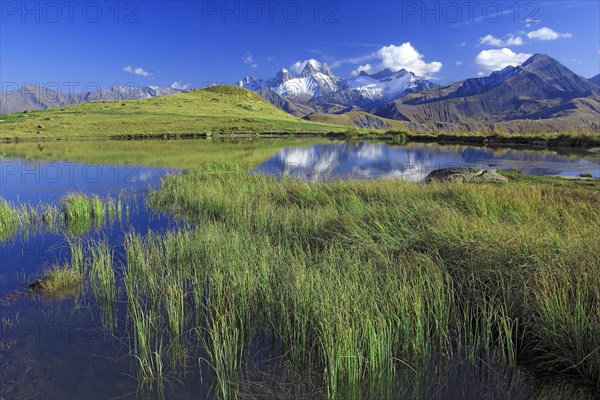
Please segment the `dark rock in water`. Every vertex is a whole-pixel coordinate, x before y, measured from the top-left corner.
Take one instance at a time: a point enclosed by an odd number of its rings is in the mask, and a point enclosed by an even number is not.
[[[454,182],[477,183],[502,183],[508,181],[506,177],[482,168],[457,167],[455,168],[444,168],[435,170],[429,173],[425,179],[426,183],[435,182]]]
[[[29,289],[36,291],[36,290],[40,290],[42,287],[42,281],[41,279],[37,279],[30,284],[28,286]]]

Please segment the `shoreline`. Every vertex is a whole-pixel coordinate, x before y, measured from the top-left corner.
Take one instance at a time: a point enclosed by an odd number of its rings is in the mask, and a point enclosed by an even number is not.
[[[364,140],[393,141],[397,135],[388,133],[376,134],[364,134],[350,135],[341,132],[311,133],[285,132],[266,132],[264,133],[220,133],[216,134],[198,133],[146,134],[131,134],[88,136],[52,137],[1,138],[0,143],[44,142],[53,141],[120,140],[166,140],[189,139],[213,139],[260,138],[319,138],[355,140]],[[438,135],[430,135],[408,134],[399,131],[398,135],[404,135],[405,141],[396,144],[402,144],[410,142],[425,143],[456,144],[508,147],[527,147],[539,149],[550,148],[568,148],[585,150],[600,154],[600,135],[596,138],[587,136],[575,137],[562,136],[554,137],[533,136],[529,137],[525,136],[510,137],[502,136],[457,135],[442,134]]]

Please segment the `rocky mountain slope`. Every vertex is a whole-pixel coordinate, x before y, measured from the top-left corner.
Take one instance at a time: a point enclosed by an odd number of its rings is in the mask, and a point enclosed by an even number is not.
[[[560,119],[561,124],[566,123],[574,127],[581,126],[600,127],[600,87],[577,75],[549,56],[536,54],[517,67],[510,66],[487,77],[468,79],[446,86],[433,88],[398,99],[378,108],[374,112],[377,116],[420,124],[443,126],[476,123],[497,123],[518,120],[522,121]]]

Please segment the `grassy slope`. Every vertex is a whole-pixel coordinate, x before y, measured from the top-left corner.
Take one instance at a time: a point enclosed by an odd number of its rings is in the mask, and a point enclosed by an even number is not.
[[[345,130],[339,126],[308,122],[290,115],[270,104],[254,93],[245,89],[229,86],[217,86],[211,88],[156,98],[114,102],[110,101],[86,103],[74,106],[0,116],[0,139],[92,137],[132,135],[199,134],[208,132],[215,133],[257,133],[266,132],[319,133]],[[44,128],[36,128],[41,124]]]

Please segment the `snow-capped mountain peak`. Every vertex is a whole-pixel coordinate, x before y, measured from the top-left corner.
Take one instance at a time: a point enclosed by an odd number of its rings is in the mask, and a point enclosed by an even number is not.
[[[410,93],[417,92],[435,86],[430,82],[419,78],[414,74],[404,69],[396,71],[385,69],[376,73],[370,74],[363,72],[357,77],[347,80],[337,77],[327,64],[308,61],[299,75],[295,76],[285,68],[281,69],[274,78],[263,80],[257,80],[252,77],[246,77],[239,81],[237,85],[256,91],[267,88],[274,90],[277,94],[283,97],[288,97],[295,101],[303,103],[329,103],[345,105],[357,105],[364,108],[371,108],[396,99]]]
[[[310,61],[308,61],[300,74],[300,77],[306,77],[314,75],[320,72],[315,66],[314,67]]]
[[[350,87],[360,92],[363,97],[371,102],[375,105],[378,103],[384,103],[392,101],[409,93],[415,93],[436,86],[433,83],[417,77],[415,74],[404,69],[394,71],[388,68],[373,74],[370,74],[363,71],[357,77],[347,81]]]

